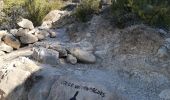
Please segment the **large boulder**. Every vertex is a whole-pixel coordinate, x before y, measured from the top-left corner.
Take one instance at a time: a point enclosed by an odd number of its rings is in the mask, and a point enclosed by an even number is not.
[[[61,16],[65,13],[65,11],[55,10],[54,10],[50,12],[44,17],[43,21],[48,21],[55,22],[59,20]]]
[[[69,50],[71,54],[77,58],[78,60],[79,61],[85,63],[95,63],[96,61],[96,57],[91,53],[87,52],[87,51],[76,48],[73,48]]]
[[[20,41],[11,34],[4,36],[3,40],[4,42],[5,43],[10,46],[14,48],[15,49],[19,49],[21,45]]]
[[[50,12],[44,17],[43,22],[41,26],[44,28],[51,28],[52,27],[52,23],[53,23],[59,20],[61,17],[61,16],[66,12],[58,10],[54,10]]]
[[[20,57],[16,59],[12,61],[11,61],[8,63],[4,63],[3,66],[0,67],[0,78],[1,76],[0,83],[0,91],[3,91],[4,93],[4,97],[8,96],[8,94],[12,93],[15,88],[24,82],[27,78],[28,77],[33,73],[39,70],[39,66],[37,66],[34,62],[27,58],[23,57]],[[16,97],[11,99],[15,100],[15,98],[18,98]],[[19,92],[23,93],[22,90]],[[0,95],[0,100],[2,100],[1,97]],[[4,99],[7,100],[9,99]]]
[[[22,18],[22,20],[21,21],[17,23],[20,27],[28,29],[34,29],[33,23],[29,20],[27,19]]]
[[[33,52],[32,56],[35,60],[40,62],[43,63],[47,64],[56,65],[59,63],[59,52],[58,52],[54,50],[48,49],[41,47],[37,48],[36,46],[34,49],[33,47]]]
[[[49,100],[54,100],[55,97],[58,100],[118,100],[117,96],[116,98],[115,95],[115,94],[107,89],[106,86],[99,84],[98,84],[91,82],[85,82],[72,78],[71,78],[67,76],[65,77],[62,76],[58,78],[58,79],[52,86],[51,92],[48,98],[46,99]],[[34,95],[33,93],[32,95]],[[34,100],[36,100],[35,98]]]
[[[10,46],[9,46],[3,42],[0,42],[0,51],[8,52],[8,53],[13,51],[13,48]]]
[[[34,43],[38,41],[38,39],[35,35],[27,33],[28,34],[23,34],[20,38],[21,43],[26,44]]]

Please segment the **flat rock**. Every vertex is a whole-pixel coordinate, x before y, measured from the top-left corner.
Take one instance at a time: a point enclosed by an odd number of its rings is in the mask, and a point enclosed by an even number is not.
[[[3,42],[0,42],[0,51],[8,52],[8,53],[13,51],[13,48],[10,46],[9,46]]]
[[[114,92],[111,91],[106,88],[106,86],[99,84],[98,84],[91,82],[83,82],[83,81],[72,78],[65,76],[67,77],[60,76],[57,81],[56,80],[52,86],[50,93],[47,99],[48,100],[54,100],[55,97],[58,100],[120,100],[117,98],[119,97],[115,95]]]
[[[27,19],[22,18],[22,20],[21,21],[17,23],[20,27],[28,29],[34,29],[33,23],[29,20]]]
[[[59,62],[59,52],[58,52],[54,50],[48,49],[41,47],[37,48],[34,48],[33,51],[32,57],[36,60],[42,63],[54,65],[57,65]]]
[[[77,48],[74,48],[69,50],[71,54],[77,58],[78,60],[79,61],[85,63],[95,63],[96,61],[96,57],[92,54],[88,52]]]
[[[3,40],[4,42],[5,43],[10,46],[14,48],[15,49],[19,49],[21,45],[20,41],[11,34],[4,36]]]
[[[22,34],[24,35],[20,37],[20,39],[21,43],[26,44],[34,43],[38,41],[38,39],[35,35],[31,34],[27,34],[29,33],[25,34]]]
[[[3,66],[2,65],[2,70],[0,67],[0,74],[1,72],[0,77],[4,76],[2,77],[4,78],[1,78],[0,86],[0,90],[4,91],[4,98],[8,94],[12,93],[13,90],[20,84],[24,83],[25,80],[33,73],[39,70],[39,68],[34,62],[27,58],[23,57],[20,57],[16,59],[12,61],[11,61]],[[13,98],[12,99],[12,100],[16,100],[17,96]],[[22,89],[20,92],[23,93]],[[18,98],[17,100],[19,100]]]

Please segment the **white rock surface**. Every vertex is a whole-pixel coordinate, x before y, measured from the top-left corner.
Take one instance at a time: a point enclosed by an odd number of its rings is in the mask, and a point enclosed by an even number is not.
[[[13,48],[10,46],[9,46],[3,42],[0,42],[0,51],[8,52],[8,53],[13,51]]]
[[[27,19],[22,18],[22,20],[21,21],[17,23],[20,27],[28,29],[34,29],[33,23],[29,20]]]
[[[0,56],[6,55],[5,54],[5,52],[1,51],[0,52]]]

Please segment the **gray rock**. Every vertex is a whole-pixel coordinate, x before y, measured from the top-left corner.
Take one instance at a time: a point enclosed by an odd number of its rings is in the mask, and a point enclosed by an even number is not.
[[[59,52],[59,57],[62,58],[67,56],[67,52],[65,48],[60,45],[57,45],[53,46],[49,46],[49,49],[51,49],[55,50]]]
[[[20,41],[11,34],[7,34],[9,35],[4,36],[3,40],[5,44],[6,44],[14,48],[15,49],[19,49],[21,45]]]
[[[168,56],[168,49],[166,47],[162,46],[162,48],[161,46],[157,53],[157,56],[160,58],[167,58]]]
[[[51,30],[48,30],[49,33],[51,38],[55,38],[57,36],[55,31]]]
[[[77,63],[77,58],[69,54],[68,54],[66,59],[68,63],[75,64]]]
[[[167,36],[168,33],[164,30],[163,29],[159,29],[158,32],[163,36]]]
[[[18,31],[13,33],[13,35],[18,36],[16,37],[20,37],[28,33],[29,31],[29,29],[25,29],[22,28],[18,29]]]
[[[26,44],[34,43],[38,41],[38,39],[35,35],[31,34],[26,33],[28,34],[23,34],[20,38],[21,43]]]
[[[49,33],[47,31],[43,30],[37,30],[35,33],[36,37],[37,35],[38,40],[42,40],[45,39],[48,35],[49,37]]]
[[[50,29],[52,26],[52,21],[44,21],[40,27],[38,28],[43,29]]]
[[[33,51],[32,57],[36,60],[42,63],[53,65],[57,65],[59,62],[59,52],[58,52],[54,50],[44,48],[40,47],[41,48],[34,48]]]
[[[168,39],[165,39],[165,43],[166,42],[170,44],[170,38],[166,38]]]
[[[50,93],[47,99],[48,100],[54,100],[54,98],[58,100],[121,100],[116,96],[115,95],[112,91],[111,91],[106,88],[106,86],[99,84],[98,84],[91,82],[83,82],[83,81],[68,77],[65,77],[61,76],[61,78],[60,76],[56,82],[55,80],[55,82],[52,86]]]
[[[92,54],[88,52],[77,48],[74,48],[69,50],[72,55],[76,57],[78,61],[85,63],[95,63],[96,61],[96,57]]]
[[[10,46],[9,46],[3,42],[0,42],[0,51],[8,52],[8,53],[13,51],[13,48]]]
[[[27,19],[22,18],[22,20],[21,21],[17,23],[20,27],[28,29],[34,29],[33,23],[29,20]]]
[[[43,22],[45,21],[49,21],[54,22],[58,21],[60,18],[65,12],[63,11],[58,10],[54,10],[50,12],[44,17]]]
[[[170,98],[170,89],[166,89],[162,91],[159,95],[160,98],[162,99],[169,100]]]

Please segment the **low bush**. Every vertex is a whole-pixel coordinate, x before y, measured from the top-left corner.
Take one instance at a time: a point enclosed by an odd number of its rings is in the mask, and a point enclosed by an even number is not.
[[[27,14],[26,18],[27,18],[33,22],[35,26],[40,25],[41,25],[43,19],[50,11],[54,9],[58,9],[62,6],[62,2],[59,0],[50,0],[52,1],[46,0],[29,0],[27,1],[26,1],[24,6],[28,14]]]
[[[26,18],[30,20],[34,23],[35,26],[41,25],[42,21],[42,20],[45,16],[47,14],[52,10],[55,9],[59,9],[62,5],[62,0],[61,1],[59,0],[4,0],[4,4],[3,11],[5,13],[6,17],[1,21],[7,21],[5,22],[10,23],[11,28],[15,28],[16,25],[12,25],[12,24],[16,24],[17,20],[21,17],[22,17]]]
[[[77,6],[75,14],[76,18],[81,21],[84,22],[88,21],[92,16],[92,14],[98,13],[99,11],[100,4],[100,0],[82,0],[80,4]]]
[[[157,26],[160,27],[166,27],[166,28],[170,27],[170,1],[168,0],[113,0],[112,9],[113,7],[113,12],[116,14],[115,12],[117,12],[121,11],[119,12],[130,13],[128,12],[136,14],[139,18],[143,20],[147,23],[151,25]],[[122,13],[118,15],[120,19]]]
[[[24,12],[22,8],[23,3],[24,5],[24,0],[4,0],[4,4],[3,9],[1,13],[4,13],[3,16],[2,20],[1,18],[1,23],[5,23],[9,25],[10,28],[15,28],[16,27],[16,23],[19,17],[20,16],[24,14],[23,12]]]

